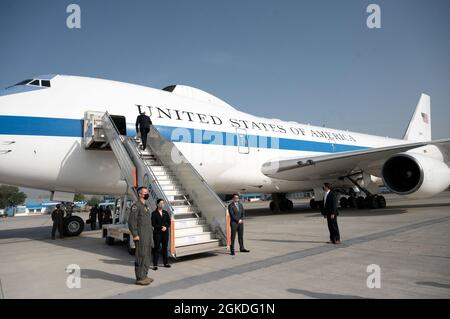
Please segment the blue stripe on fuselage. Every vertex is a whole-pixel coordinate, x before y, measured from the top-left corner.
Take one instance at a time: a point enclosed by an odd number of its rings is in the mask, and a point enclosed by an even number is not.
[[[27,116],[0,116],[0,134],[7,135],[21,135],[44,136],[78,137],[83,137],[83,120],[58,118],[29,117]]]
[[[77,119],[49,118],[37,117],[15,116],[0,116],[0,135],[21,135],[44,136],[79,137],[83,137],[83,119]],[[303,140],[256,135],[247,135],[247,142],[249,147],[257,148],[278,149],[300,151],[320,152],[333,153],[359,150],[368,148],[368,147],[343,144],[333,144],[329,143]],[[154,125],[163,137],[174,142],[180,142],[216,145],[238,146],[238,135],[234,133],[190,128],[166,126]],[[127,133],[130,137],[135,134],[135,127],[131,124],[127,124]]]

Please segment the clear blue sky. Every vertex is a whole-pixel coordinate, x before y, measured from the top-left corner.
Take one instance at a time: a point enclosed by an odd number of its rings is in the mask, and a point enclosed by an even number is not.
[[[392,137],[402,136],[421,92],[430,94],[432,99],[433,138],[450,137],[450,0],[382,0],[276,1],[249,0],[131,1],[76,0],[34,1],[0,0],[0,87],[4,87],[34,75],[56,73],[98,77],[135,83],[158,88],[177,83],[191,85],[213,93],[243,111],[258,115],[340,128]],[[381,5],[382,29],[371,30],[366,27],[366,8],[371,2]],[[66,28],[66,5],[77,2],[81,7],[81,30],[73,30]]]

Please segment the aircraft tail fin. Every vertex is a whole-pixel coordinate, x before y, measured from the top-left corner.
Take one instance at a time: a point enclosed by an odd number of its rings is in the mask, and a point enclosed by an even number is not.
[[[404,140],[421,142],[426,141],[431,141],[431,111],[430,96],[422,93],[419,101],[417,105],[414,113],[411,119],[405,134],[403,138]]]

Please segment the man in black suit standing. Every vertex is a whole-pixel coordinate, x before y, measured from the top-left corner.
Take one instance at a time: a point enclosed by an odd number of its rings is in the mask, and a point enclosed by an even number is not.
[[[329,232],[330,232],[330,240],[328,243],[336,244],[340,244],[340,235],[337,220],[338,213],[337,208],[336,198],[334,193],[331,189],[331,185],[329,183],[325,183],[323,188],[325,192],[323,202],[323,208],[322,213],[327,220]]]
[[[243,237],[244,229],[244,225],[243,221],[245,217],[245,213],[243,205],[239,201],[239,194],[233,194],[233,202],[228,205],[228,210],[230,217],[231,235],[230,254],[235,256],[234,245],[235,241],[236,233],[238,234],[238,239],[240,248],[240,252],[244,252],[247,253],[251,251],[245,249],[244,244]]]

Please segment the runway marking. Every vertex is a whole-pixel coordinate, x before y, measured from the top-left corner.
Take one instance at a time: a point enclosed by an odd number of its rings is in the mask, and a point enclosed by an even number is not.
[[[234,275],[238,275],[257,270],[274,266],[279,264],[286,263],[304,258],[321,254],[355,245],[364,243],[404,232],[421,228],[444,222],[450,221],[450,216],[446,217],[428,220],[380,232],[362,236],[347,240],[340,246],[331,245],[327,244],[303,250],[293,252],[282,255],[271,257],[266,259],[215,271],[204,274],[189,277],[162,284],[158,286],[147,289],[134,290],[126,293],[119,294],[110,298],[118,297],[125,298],[152,298],[174,291],[182,289],[187,289],[193,286],[220,280]]]

